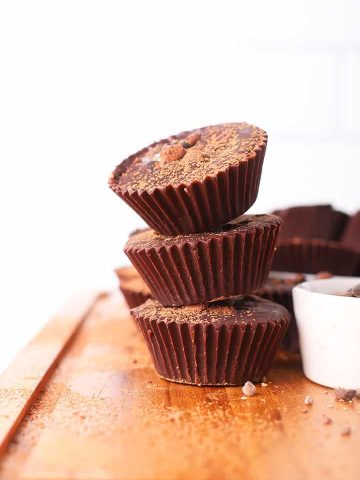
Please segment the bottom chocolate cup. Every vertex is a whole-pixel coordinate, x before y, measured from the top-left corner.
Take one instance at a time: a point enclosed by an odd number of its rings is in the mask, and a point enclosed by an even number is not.
[[[196,385],[220,386],[241,385],[247,381],[258,382],[267,374],[278,346],[289,324],[291,315],[284,307],[255,296],[250,295],[202,305],[179,307],[164,307],[156,300],[149,300],[131,312],[144,336],[158,373],[164,379],[175,382]]]

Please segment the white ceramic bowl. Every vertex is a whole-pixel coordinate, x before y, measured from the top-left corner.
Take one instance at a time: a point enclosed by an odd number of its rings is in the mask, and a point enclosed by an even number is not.
[[[328,279],[311,281],[300,284],[293,289],[294,308],[299,334],[300,346],[305,376],[315,382],[328,387],[360,388],[360,298],[338,296],[333,294],[345,291],[360,283],[360,277],[335,277]]]

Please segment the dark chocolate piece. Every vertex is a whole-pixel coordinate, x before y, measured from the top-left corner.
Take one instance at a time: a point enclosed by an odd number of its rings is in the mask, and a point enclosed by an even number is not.
[[[244,296],[229,300],[207,304],[181,307],[164,307],[156,301],[150,300],[131,312],[144,336],[153,359],[158,374],[169,381],[198,385],[211,385],[222,386],[243,384],[247,381],[260,382],[269,369],[277,348],[287,328],[290,318],[289,312],[282,306],[254,296]]]
[[[251,292],[263,286],[267,279],[275,248],[277,236],[281,221],[278,217],[267,215],[244,215],[216,231],[175,236],[166,236],[160,235],[149,229],[130,237],[124,249],[130,260],[140,273],[157,300],[165,306],[177,306],[201,303]]]
[[[124,160],[115,170],[109,180],[110,187],[142,217],[152,229],[165,235],[174,235],[206,231],[220,226],[244,213],[256,201],[267,141],[267,133],[254,126],[244,123],[233,123],[206,127],[190,132],[184,132],[155,143]]]

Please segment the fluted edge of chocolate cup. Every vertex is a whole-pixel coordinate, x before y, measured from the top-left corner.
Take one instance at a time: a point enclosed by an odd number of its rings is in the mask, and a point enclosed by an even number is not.
[[[279,304],[283,306],[290,312],[291,316],[289,326],[281,342],[280,347],[281,348],[292,353],[299,353],[299,339],[297,327],[296,322],[294,315],[293,303],[292,294],[292,288],[288,288],[280,286],[276,287],[265,287],[255,292],[255,294],[262,298]]]
[[[124,297],[127,304],[129,308],[130,309],[134,308],[144,303],[144,302],[152,297],[151,293],[136,291],[135,291],[131,289],[127,289],[126,287],[120,286],[119,288]]]
[[[295,239],[279,241],[277,247],[274,257],[272,267],[274,270],[307,273],[316,273],[320,271],[328,271],[335,275],[355,275],[360,270],[360,252],[339,242],[314,239],[312,240]]]
[[[225,321],[220,324],[190,322],[184,323],[178,323],[173,320],[152,320],[144,316],[137,315],[132,311],[134,318],[143,334],[158,373],[162,378],[174,382],[202,386],[221,386],[242,385],[247,381],[260,382],[269,370],[279,344],[288,326],[290,315],[286,310],[281,320],[253,323],[240,323]]]
[[[164,235],[173,235],[203,232],[220,226],[245,213],[253,204],[257,198],[266,148],[267,140],[255,148],[254,154],[247,159],[231,165],[227,169],[219,171],[215,176],[207,176],[203,180],[195,181],[190,184],[169,185],[164,188],[156,188],[151,191],[135,191],[121,190],[116,181],[116,176],[110,177],[109,182],[110,188],[121,198],[154,230]],[[118,166],[117,177],[121,174],[136,156],[133,155]]]
[[[281,221],[277,216],[274,221],[255,226],[250,230],[228,231],[223,237],[209,234],[206,240],[184,241],[168,246],[152,247],[148,248],[125,246],[124,251],[149,287],[154,297],[164,306],[178,306],[202,303],[252,292],[262,287],[267,280],[272,262]]]

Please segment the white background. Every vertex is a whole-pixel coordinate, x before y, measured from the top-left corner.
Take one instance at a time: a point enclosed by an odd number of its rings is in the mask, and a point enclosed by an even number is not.
[[[247,120],[269,131],[269,142],[259,197],[253,211],[264,212],[280,206],[327,201],[351,213],[360,207],[359,183],[360,135],[360,4],[357,0],[247,1],[149,1],[50,1],[11,1],[0,2],[0,97],[1,305],[0,370],[72,292],[80,288],[116,286],[113,267],[126,262],[122,247],[129,232],[142,224],[135,214],[107,188],[107,175],[123,158],[153,141],[173,133],[213,123]]]

